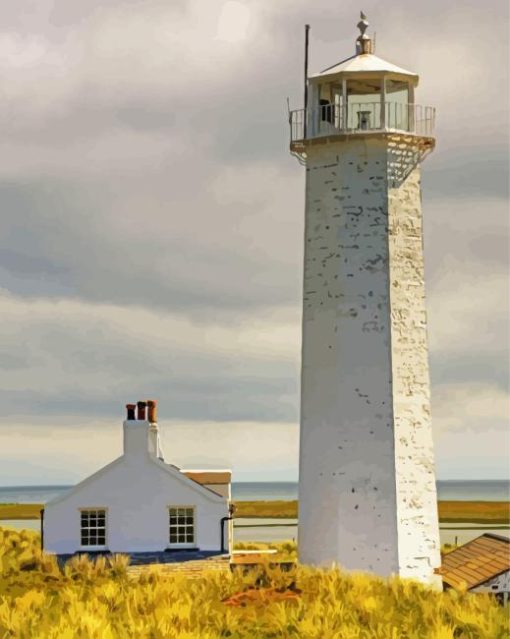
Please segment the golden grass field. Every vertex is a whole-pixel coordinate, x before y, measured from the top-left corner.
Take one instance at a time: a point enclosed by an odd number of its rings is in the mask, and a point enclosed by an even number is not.
[[[510,502],[504,501],[495,502],[483,501],[440,501],[438,505],[440,522],[447,523],[510,524]],[[241,501],[235,502],[236,508],[236,517],[241,518],[297,518],[298,505],[296,500],[291,501]],[[42,504],[0,504],[0,520],[13,519],[39,519]]]
[[[95,562],[82,557],[72,559],[62,571],[53,557],[40,553],[38,534],[32,531],[12,531],[0,528],[0,637],[22,639],[282,639],[507,639],[509,635],[507,610],[498,605],[491,595],[474,595],[460,591],[437,592],[411,581],[394,578],[387,580],[361,574],[347,575],[336,569],[321,570],[297,566],[289,572],[263,567],[246,572],[210,572],[191,579],[177,573],[165,574],[153,568],[134,573],[129,571],[127,557],[99,558]]]
[[[456,501],[439,501],[438,506],[440,522],[449,523],[465,523],[510,524],[510,502]],[[252,501],[236,502],[236,517],[257,518],[297,518],[298,505],[296,500],[292,501]]]

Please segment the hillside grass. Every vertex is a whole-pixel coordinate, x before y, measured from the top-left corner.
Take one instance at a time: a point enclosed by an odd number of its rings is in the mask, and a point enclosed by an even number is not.
[[[489,593],[475,595],[460,591],[438,592],[412,581],[393,578],[387,580],[363,574],[346,574],[337,569],[317,569],[298,567],[287,572],[263,566],[256,570],[206,573],[197,578],[189,579],[177,573],[165,575],[152,569],[135,574],[129,574],[127,557],[99,558],[94,561],[82,557],[74,558],[61,570],[52,556],[40,554],[38,534],[31,531],[10,531],[0,529],[0,637],[22,639],[263,639],[503,639],[508,637],[508,614]]]
[[[510,524],[510,502],[506,501],[438,501],[439,519],[441,523],[469,523],[492,524]],[[292,501],[243,501],[235,502],[236,508],[235,518],[298,518],[298,503],[296,499]]]
[[[439,520],[443,523],[458,523],[463,522],[467,523],[494,524],[510,524],[510,502],[504,501],[493,502],[485,501],[461,502],[463,501],[438,501]]]
[[[510,525],[510,501],[438,501],[439,519],[441,523],[469,523]],[[236,518],[256,518],[297,519],[298,505],[297,500],[288,501],[276,500],[274,501],[236,501]],[[40,518],[40,511],[44,504],[0,504],[0,520],[13,519],[24,520]]]
[[[21,520],[35,520],[40,519],[40,512],[44,505],[45,504],[29,504],[7,503],[5,504],[0,504],[0,520],[14,519]]]

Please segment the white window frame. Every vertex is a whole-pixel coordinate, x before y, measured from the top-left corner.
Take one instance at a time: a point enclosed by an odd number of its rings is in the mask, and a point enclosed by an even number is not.
[[[196,548],[197,527],[196,506],[190,505],[179,505],[173,504],[168,506],[168,532],[169,548]],[[192,524],[193,530],[193,541],[175,542],[171,542],[171,530],[172,524],[175,528],[177,533],[180,528],[185,528],[191,524],[181,524],[177,523],[173,524],[172,523],[172,517],[178,518],[179,516],[190,517],[186,512],[184,515],[179,515],[179,510],[191,510],[193,520]],[[172,511],[177,511],[173,516]]]
[[[106,507],[99,507],[91,506],[89,507],[83,507],[79,509],[79,532],[80,550],[87,551],[107,550],[108,517],[108,511]],[[92,545],[88,544],[83,544],[82,537],[82,532],[85,528],[82,525],[82,517],[84,513],[95,513],[97,518],[99,512],[104,512],[104,534],[105,543]],[[103,528],[96,525],[94,529],[97,531]],[[86,529],[91,530],[90,525]]]

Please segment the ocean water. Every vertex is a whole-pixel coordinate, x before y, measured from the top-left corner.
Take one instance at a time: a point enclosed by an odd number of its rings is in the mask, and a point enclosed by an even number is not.
[[[465,501],[510,501],[510,480],[437,480],[438,500]],[[233,500],[290,500],[298,498],[298,482],[240,482],[232,484],[232,490]]]
[[[510,501],[510,480],[439,480],[437,484],[439,500],[466,501]],[[298,498],[298,482],[232,482],[232,499],[241,501],[262,500],[292,500]],[[0,487],[0,503],[44,503],[66,491],[72,486],[14,486],[10,487]]]

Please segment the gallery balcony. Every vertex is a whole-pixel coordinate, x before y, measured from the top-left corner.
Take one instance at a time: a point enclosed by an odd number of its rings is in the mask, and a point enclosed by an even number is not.
[[[306,145],[311,144],[344,139],[348,136],[366,136],[382,135],[396,140],[411,141],[423,148],[432,150],[434,146],[435,108],[428,106],[395,102],[350,102],[346,105],[328,103],[312,109],[297,109],[289,112],[290,136],[291,151],[299,155],[306,154]]]

